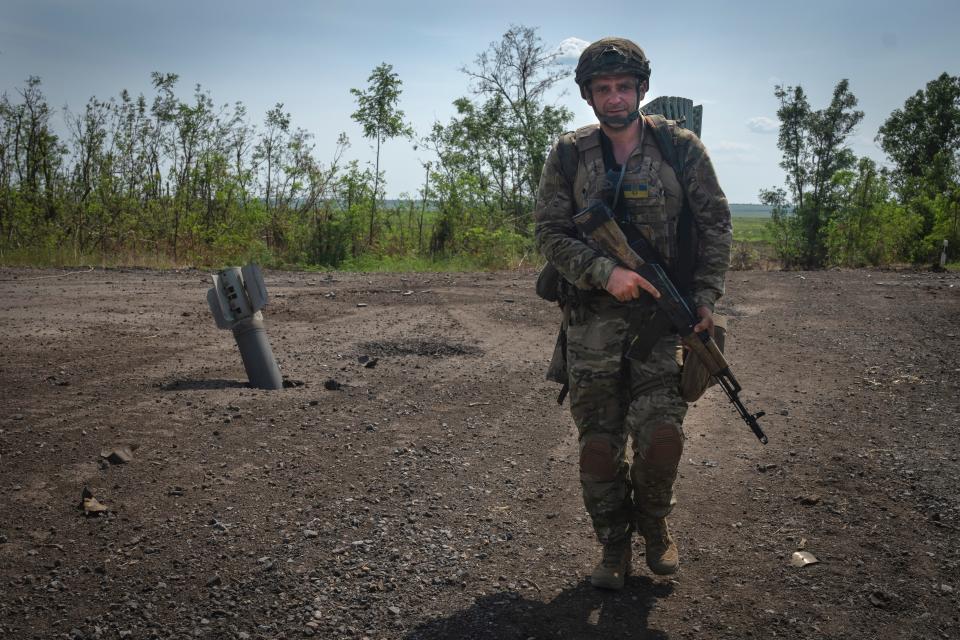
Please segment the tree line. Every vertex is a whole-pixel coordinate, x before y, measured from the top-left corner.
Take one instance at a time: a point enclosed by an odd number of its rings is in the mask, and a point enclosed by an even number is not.
[[[11,95],[0,95],[0,261],[28,263],[87,263],[91,261],[212,265],[252,260],[271,266],[367,268],[380,264],[414,267],[439,261],[480,268],[507,266],[533,253],[531,216],[539,175],[551,144],[573,118],[568,109],[548,104],[547,93],[570,72],[544,44],[533,27],[514,26],[461,70],[469,81],[469,93],[453,101],[456,115],[417,134],[399,107],[403,81],[387,62],[373,68],[365,87],[350,89],[357,105],[352,117],[376,151],[372,163],[343,160],[351,141],[340,132],[331,158],[318,159],[314,135],[297,125],[281,103],[268,110],[262,123],[253,124],[242,102],[221,105],[199,84],[186,97],[179,91],[176,73],[152,73],[152,97],[122,91],[110,99],[91,98],[79,113],[51,108],[38,77],[31,77]],[[930,261],[946,239],[952,259],[960,255],[960,78],[943,73],[891,114],[876,136],[892,166],[856,157],[846,145],[863,117],[847,80],[838,83],[826,108],[813,109],[802,87],[777,86],[784,186],[762,190],[761,201],[773,208],[767,238],[784,267],[857,266]],[[396,201],[385,200],[386,176],[380,149],[397,138],[430,151],[419,190]]]
[[[64,109],[65,130],[54,121],[59,112],[48,103],[39,77],[30,77],[14,94],[0,96],[0,253],[5,261],[78,261],[119,256],[142,261],[145,256],[161,256],[175,264],[215,264],[230,260],[256,260],[265,264],[328,267],[360,266],[390,259],[457,260],[469,266],[498,267],[519,259],[532,248],[530,214],[539,176],[548,148],[573,115],[569,111],[546,104],[546,92],[568,72],[545,46],[533,28],[513,26],[463,70],[471,84],[469,94],[454,101],[456,115],[417,137],[398,105],[403,83],[387,62],[374,68],[365,87],[350,90],[358,107],[352,115],[375,150],[375,160],[368,164],[342,159],[351,141],[341,132],[331,158],[318,159],[314,135],[297,125],[279,102],[258,125],[251,122],[244,104],[219,105],[200,84],[187,97],[178,92],[178,75],[155,72],[151,77],[154,96],[132,95],[125,90],[112,99],[91,98],[78,114]],[[404,138],[431,151],[433,158],[423,164],[424,180],[419,192],[392,202],[385,201],[386,175],[380,161],[380,148],[393,138]]]
[[[812,108],[802,86],[776,86],[775,95],[780,102],[778,146],[782,152],[781,166],[786,174],[786,187],[761,190],[761,201],[773,208],[768,230],[776,255],[784,267],[864,266],[897,263],[936,263],[947,240],[947,254],[953,261],[960,257],[960,78],[943,73],[909,98],[885,120],[875,138],[890,160],[890,167],[880,167],[872,159],[856,157],[846,144],[864,116],[846,79],[835,86],[829,105],[821,109]]]

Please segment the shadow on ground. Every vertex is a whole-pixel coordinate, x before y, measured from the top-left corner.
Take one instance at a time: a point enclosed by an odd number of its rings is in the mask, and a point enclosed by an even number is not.
[[[586,579],[574,587],[562,592],[549,602],[531,601],[511,592],[494,594],[480,598],[469,608],[447,617],[426,622],[406,635],[404,640],[540,640],[641,639],[665,640],[669,637],[664,631],[648,629],[648,617],[658,599],[669,596],[674,589],[670,583],[656,583],[645,577],[630,577],[622,592],[597,591]]]
[[[181,380],[175,380],[162,385],[161,390],[166,391],[203,390],[212,390],[234,388],[250,388],[250,384],[236,380],[216,379],[183,379]]]

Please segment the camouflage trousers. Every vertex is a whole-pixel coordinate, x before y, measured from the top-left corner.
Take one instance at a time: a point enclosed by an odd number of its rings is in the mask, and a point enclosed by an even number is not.
[[[630,535],[637,517],[665,517],[676,504],[673,489],[684,441],[682,422],[688,408],[678,391],[679,367],[676,359],[678,340],[677,335],[653,336],[649,355],[642,361],[625,358],[628,340],[634,336],[655,331],[650,322],[654,309],[652,303],[619,304],[612,298],[599,298],[572,310],[567,331],[567,361],[570,389],[570,408],[579,433],[580,460],[579,465],[584,502],[599,540],[604,543],[619,540]],[[632,460],[628,463],[626,452],[628,440],[632,443]]]

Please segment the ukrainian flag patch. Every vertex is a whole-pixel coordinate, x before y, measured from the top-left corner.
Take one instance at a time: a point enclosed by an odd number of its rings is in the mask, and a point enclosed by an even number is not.
[[[634,184],[623,184],[623,196],[627,199],[646,199],[649,195],[648,185],[644,183],[638,183]]]

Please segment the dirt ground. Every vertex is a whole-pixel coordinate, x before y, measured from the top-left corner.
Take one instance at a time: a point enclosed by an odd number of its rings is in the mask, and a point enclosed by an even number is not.
[[[575,430],[566,406],[556,406],[557,386],[543,379],[558,321],[558,309],[534,297],[532,273],[391,275],[268,272],[267,330],[285,378],[303,384],[274,392],[249,389],[231,333],[217,330],[204,301],[210,278],[203,272],[0,270],[0,501],[0,638],[163,638],[574,639],[605,638],[960,638],[960,276],[923,271],[731,272],[721,309],[731,316],[727,351],[751,411],[763,410],[769,445],[761,445],[715,389],[690,409],[673,527],[681,552],[682,570],[670,579],[650,575],[635,541],[634,574],[621,593],[597,592],[587,580],[599,550],[579,497]],[[80,506],[85,487],[109,511],[88,517]],[[813,553],[820,562],[799,569],[790,565],[795,550]],[[114,465],[101,455],[127,445],[133,459]]]

